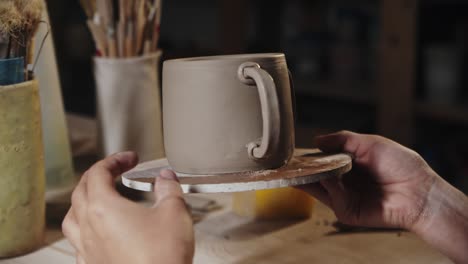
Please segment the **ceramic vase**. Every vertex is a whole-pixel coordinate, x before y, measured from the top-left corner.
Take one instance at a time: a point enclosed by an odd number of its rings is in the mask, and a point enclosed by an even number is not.
[[[285,188],[235,193],[233,196],[233,211],[237,214],[244,217],[248,217],[260,220],[280,220],[303,219],[309,218],[313,212],[314,204],[314,199],[309,194],[291,187]]]
[[[36,36],[35,55],[39,57],[35,70],[35,74],[41,88],[40,95],[42,110],[42,117],[43,137],[45,149],[45,162],[47,182],[47,193],[46,198],[49,201],[62,194],[71,192],[77,180],[74,173],[67,126],[66,123],[58,72],[51,31],[45,42],[41,52],[39,54],[40,44],[48,29],[46,26],[40,26]],[[44,10],[43,17],[44,21],[49,22],[48,14]]]
[[[153,160],[164,157],[164,151],[162,133],[161,105],[158,70],[161,52],[141,57],[113,59],[109,58],[95,58],[95,76],[97,87],[97,101],[99,121],[100,141],[103,157],[122,151],[133,151],[137,152],[141,161]]]
[[[38,91],[38,84],[35,80],[15,85],[7,86],[0,86],[0,212],[0,258],[23,254],[35,249],[42,244],[43,240],[45,224],[45,186],[44,163],[40,103]]]

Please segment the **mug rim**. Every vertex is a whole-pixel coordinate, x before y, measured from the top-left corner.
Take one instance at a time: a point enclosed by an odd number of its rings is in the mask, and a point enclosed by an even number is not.
[[[254,53],[250,54],[246,53],[244,54],[236,54],[224,55],[204,56],[194,57],[182,58],[166,60],[165,63],[174,63],[181,62],[190,63],[188,62],[195,63],[211,62],[228,61],[235,61],[253,59],[262,59],[260,60],[269,59],[280,59],[285,58],[285,53]]]

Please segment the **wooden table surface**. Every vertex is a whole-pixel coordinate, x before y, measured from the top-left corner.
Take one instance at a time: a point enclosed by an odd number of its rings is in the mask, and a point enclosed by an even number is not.
[[[215,263],[343,263],[410,263],[414,264],[451,263],[447,258],[431,248],[411,233],[398,231],[378,230],[360,230],[352,232],[337,232],[336,228],[332,225],[336,219],[331,211],[323,205],[318,202],[311,218],[305,221],[261,222],[254,221],[234,215],[230,209],[232,195],[227,194],[218,194],[214,195],[198,195],[216,200],[224,208],[209,214],[202,220],[195,225],[196,239],[196,252],[194,263],[206,264]],[[75,264],[74,251],[67,241],[63,239],[60,229],[56,228],[48,228],[47,237],[48,246],[31,254],[16,259],[0,260],[1,264]]]

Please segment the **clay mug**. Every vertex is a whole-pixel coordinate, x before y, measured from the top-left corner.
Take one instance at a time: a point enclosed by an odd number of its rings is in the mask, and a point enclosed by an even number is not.
[[[163,71],[163,119],[164,141],[168,162],[176,172],[189,174],[204,175],[244,172],[278,168],[284,165],[291,159],[294,148],[294,120],[291,84],[285,54],[244,54],[180,59],[165,61]]]

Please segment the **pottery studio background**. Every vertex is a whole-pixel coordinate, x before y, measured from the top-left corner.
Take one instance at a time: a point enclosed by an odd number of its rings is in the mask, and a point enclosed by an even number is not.
[[[332,1],[292,0],[171,0],[164,1],[160,45],[164,53],[164,59],[181,57],[220,54],[263,52],[285,52],[294,77],[297,102],[297,146],[311,147],[313,135],[344,129],[367,133],[378,133],[396,140],[419,151],[441,175],[468,194],[468,44],[468,2],[461,0],[425,0],[415,1],[374,0]],[[91,117],[95,116],[95,92],[91,57],[95,49],[85,22],[86,18],[77,0],[47,0],[52,23],[66,111]]]

